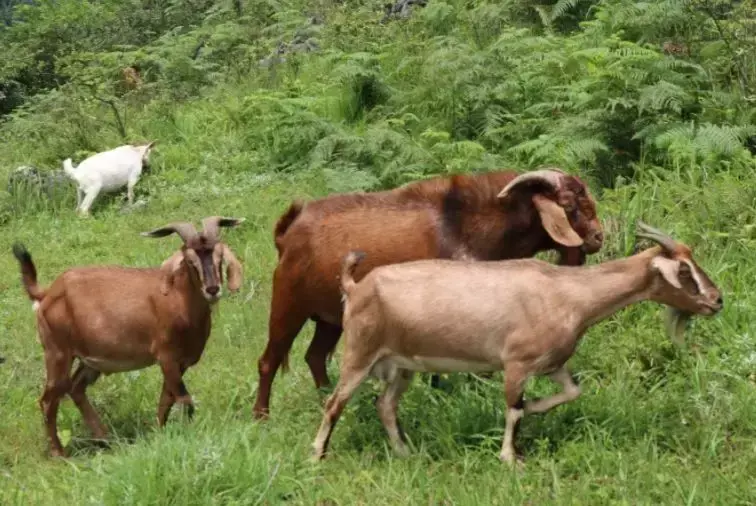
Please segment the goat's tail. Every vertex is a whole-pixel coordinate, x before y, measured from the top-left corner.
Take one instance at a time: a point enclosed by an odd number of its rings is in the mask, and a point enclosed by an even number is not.
[[[276,248],[280,257],[282,253],[282,246],[281,241],[286,232],[291,225],[300,214],[303,208],[303,203],[299,201],[294,201],[287,210],[278,220],[274,229],[274,240]]]
[[[68,158],[63,161],[63,168],[65,173],[71,178],[75,180],[76,178],[76,174],[75,169],[72,163],[72,158]]]
[[[15,243],[12,248],[15,258],[19,261],[22,279],[22,283],[29,297],[34,303],[35,310],[40,300],[44,297],[45,293],[38,285],[36,269],[30,254],[24,245],[19,243]]]
[[[366,253],[359,251],[350,251],[345,257],[342,264],[341,275],[340,279],[341,285],[341,289],[344,299],[346,299],[357,285],[353,277],[354,272],[359,263],[364,259]]]

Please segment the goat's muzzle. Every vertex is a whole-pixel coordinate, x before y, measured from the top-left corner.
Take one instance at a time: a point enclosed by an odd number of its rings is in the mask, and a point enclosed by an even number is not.
[[[602,248],[604,236],[602,230],[595,230],[590,233],[584,238],[584,242],[582,246],[582,250],[587,254],[593,254],[598,252]]]

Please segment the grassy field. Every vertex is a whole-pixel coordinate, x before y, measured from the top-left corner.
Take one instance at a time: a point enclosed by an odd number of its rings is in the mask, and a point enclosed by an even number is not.
[[[80,220],[71,211],[39,212],[4,226],[0,272],[1,317],[5,331],[0,350],[6,361],[0,368],[0,503],[5,504],[320,504],[753,504],[756,499],[756,392],[753,373],[756,357],[748,325],[754,314],[751,282],[756,274],[748,238],[735,237],[738,231],[718,227],[708,208],[751,199],[753,192],[725,178],[711,181],[689,208],[680,195],[695,191],[681,182],[662,191],[655,182],[605,193],[600,206],[609,237],[601,258],[622,255],[633,248],[632,224],[637,216],[666,229],[692,245],[701,264],[725,292],[726,308],[715,320],[695,320],[684,349],[676,349],[662,333],[661,307],[648,303],[635,306],[591,329],[571,363],[585,388],[583,397],[548,414],[525,418],[518,440],[528,459],[524,471],[507,470],[497,459],[503,425],[503,404],[498,377],[488,383],[450,376],[446,391],[434,391],[417,379],[399,410],[415,449],[414,455],[403,461],[392,456],[372,402],[376,385],[366,386],[350,405],[334,435],[329,458],[318,466],[307,461],[320,416],[321,395],[315,390],[302,356],[312,331],[309,326],[293,347],[291,373],[276,378],[270,422],[254,424],[250,412],[257,381],[256,361],[265,344],[271,273],[276,261],[270,227],[292,197],[317,196],[325,191],[318,177],[261,178],[217,176],[169,187],[156,175],[146,177],[140,193],[150,192],[146,208],[122,214],[120,196],[100,201],[93,218]],[[74,457],[66,461],[46,459],[41,417],[37,404],[44,376],[41,348],[36,338],[31,308],[20,287],[17,268],[9,244],[17,239],[29,246],[44,285],[69,265],[96,263],[155,265],[178,247],[178,238],[146,239],[137,234],[175,219],[195,219],[214,213],[248,218],[243,226],[224,234],[246,267],[243,290],[221,301],[204,359],[187,374],[187,386],[197,401],[198,415],[189,423],[176,410],[165,431],[156,429],[155,414],[161,376],[157,368],[102,378],[90,391],[93,402],[113,434],[113,448],[100,452],[87,442],[88,433],[70,399],[63,402],[58,429]],[[528,394],[542,394],[555,388],[543,380],[531,383]],[[330,369],[333,378],[337,373],[338,354]]]
[[[88,219],[75,217],[73,186],[54,200],[0,188],[0,373],[0,504],[293,505],[681,504],[730,506],[756,504],[756,350],[753,330],[756,308],[756,131],[752,1],[600,0],[545,2],[533,0],[434,0],[407,20],[382,23],[383,1],[279,0],[58,0],[20,8],[11,27],[1,27],[0,76],[0,182],[17,166],[30,163],[45,171],[123,143],[157,139],[151,167],[135,189],[146,205],[124,213],[123,194],[98,198]],[[591,182],[607,235],[604,248],[590,263],[633,254],[636,219],[662,229],[691,246],[699,263],[724,293],[725,309],[713,319],[694,319],[681,348],[663,335],[663,307],[648,302],[629,307],[589,330],[569,365],[580,379],[584,396],[549,413],[524,418],[518,440],[527,464],[518,472],[498,462],[505,413],[499,373],[490,382],[450,374],[439,391],[416,378],[398,413],[415,449],[411,458],[399,459],[392,455],[373,403],[378,386],[367,383],[349,405],[333,436],[328,458],[318,465],[308,461],[325,393],[316,391],[303,357],[313,331],[310,323],[294,343],[290,372],[275,379],[269,422],[254,423],[251,412],[258,381],[257,361],[266,343],[271,278],[276,259],[271,227],[293,198],[311,198],[338,191],[383,189],[426,176],[509,167],[522,169],[555,164]],[[138,234],[175,220],[198,220],[216,214],[247,218],[243,226],[222,233],[246,268],[242,291],[220,301],[204,357],[185,377],[198,409],[190,423],[176,409],[164,430],[157,429],[156,412],[161,378],[158,368],[100,378],[88,394],[111,432],[112,448],[96,450],[77,410],[68,398],[60,405],[59,430],[72,458],[49,460],[38,403],[44,379],[43,354],[10,244],[20,240],[30,249],[44,286],[69,266],[90,264],[157,265],[180,245],[177,236],[151,240]],[[318,51],[285,54],[286,63],[260,64],[305,31],[314,37]],[[121,90],[121,69],[140,63],[145,85],[132,91]],[[664,53],[663,44],[675,39],[693,41],[690,55]],[[546,379],[531,382],[525,395],[540,396],[556,390]],[[337,378],[340,346],[328,370]]]

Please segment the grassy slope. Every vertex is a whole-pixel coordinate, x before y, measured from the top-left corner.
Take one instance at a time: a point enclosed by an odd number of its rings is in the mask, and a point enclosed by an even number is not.
[[[75,457],[67,463],[46,460],[37,398],[43,379],[42,353],[34,335],[32,312],[20,289],[16,267],[10,254],[0,256],[4,364],[0,368],[0,485],[0,504],[23,504],[70,500],[80,503],[191,504],[311,503],[328,499],[343,504],[437,503],[443,499],[462,504],[542,503],[552,501],[581,504],[683,502],[702,504],[746,504],[756,499],[753,488],[756,405],[747,322],[753,314],[749,283],[755,272],[748,250],[735,241],[702,240],[696,236],[707,224],[699,205],[700,224],[683,225],[676,191],[646,189],[644,201],[657,201],[639,215],[676,232],[696,246],[700,261],[726,291],[727,309],[716,321],[697,321],[688,349],[677,354],[661,333],[659,307],[648,304],[631,309],[591,330],[573,362],[586,392],[581,399],[544,416],[527,417],[519,438],[530,459],[525,474],[507,471],[496,460],[502,428],[502,401],[497,381],[477,386],[453,377],[454,395],[440,394],[417,381],[405,398],[400,412],[418,453],[404,462],[387,454],[383,432],[371,402],[371,387],[364,388],[335,432],[331,457],[318,468],[306,462],[319,418],[319,399],[302,358],[308,339],[304,336],[294,345],[292,374],[278,377],[273,401],[274,417],[269,424],[254,424],[249,407],[256,388],[256,360],[264,347],[271,272],[276,257],[270,237],[272,223],[291,197],[322,194],[318,179],[260,180],[217,176],[171,188],[156,187],[157,174],[143,181],[152,198],[147,208],[129,215],[119,214],[119,201],[103,201],[92,220],[79,220],[68,210],[56,216],[41,214],[16,221],[5,228],[2,249],[8,251],[11,238],[26,242],[36,261],[44,284],[68,265],[99,262],[146,265],[158,263],[176,247],[177,239],[151,240],[138,237],[139,232],[175,219],[198,218],[213,213],[247,216],[249,223],[225,235],[246,266],[244,290],[221,303],[209,346],[201,363],[188,373],[188,387],[198,401],[198,417],[189,425],[176,416],[165,431],[156,430],[154,420],[159,384],[158,369],[103,378],[89,392],[117,441],[112,451],[93,452],[85,441],[87,433],[73,404],[65,401],[59,418],[61,431],[70,436]],[[602,207],[611,233],[606,255],[619,255],[624,223],[638,213],[639,200],[622,191],[606,196]],[[702,197],[713,205],[751,196],[726,182]],[[542,394],[553,388],[541,380],[529,391]],[[665,220],[660,219],[664,208],[674,213]]]
[[[735,505],[756,503],[756,378],[753,373],[756,362],[749,325],[754,317],[753,217],[756,198],[751,175],[668,173],[666,181],[655,181],[650,170],[645,180],[602,196],[601,209],[609,238],[600,258],[623,256],[632,249],[632,225],[636,217],[666,229],[692,245],[701,264],[724,290],[727,308],[716,320],[696,320],[685,349],[676,351],[661,332],[661,308],[647,303],[627,310],[590,330],[571,364],[581,378],[585,396],[546,415],[525,418],[519,440],[529,459],[525,473],[510,472],[497,461],[504,418],[499,382],[478,383],[452,377],[453,395],[435,392],[417,380],[404,399],[399,412],[417,453],[403,462],[390,455],[372,402],[375,386],[366,387],[351,404],[333,436],[331,456],[318,467],[306,461],[320,417],[320,400],[302,358],[312,330],[309,326],[294,345],[291,374],[277,377],[273,399],[273,419],[265,425],[251,422],[251,404],[257,385],[256,361],[265,345],[271,274],[276,259],[270,229],[291,198],[323,195],[335,182],[317,171],[284,177],[274,175],[252,132],[261,127],[241,104],[250,88],[228,86],[210,97],[169,111],[156,107],[130,119],[141,134],[161,140],[152,172],[137,186],[137,195],[150,194],[146,209],[120,215],[118,199],[97,201],[94,219],[78,220],[71,211],[72,196],[53,212],[30,209],[3,225],[0,242],[0,322],[6,330],[0,343],[0,355],[8,359],[0,368],[0,504],[48,504],[67,501],[86,504],[274,504],[285,500],[289,504],[509,504],[513,503],[636,504],[678,503]],[[75,456],[66,462],[48,460],[37,401],[44,377],[41,349],[35,337],[32,312],[19,286],[17,267],[9,251],[12,240],[23,240],[32,252],[44,285],[69,265],[95,263],[154,265],[172,253],[178,239],[142,239],[137,233],[176,219],[194,219],[215,213],[248,217],[245,225],[224,235],[246,267],[243,292],[222,301],[204,358],[187,376],[187,385],[199,405],[196,419],[188,425],[175,414],[165,431],[157,431],[154,420],[161,374],[155,369],[103,378],[89,391],[94,404],[113,433],[114,448],[96,453],[86,442],[87,432],[75,407],[67,399],[59,416],[59,427]],[[29,142],[0,154],[5,165],[22,163],[35,149]],[[530,386],[529,395],[542,395],[554,390],[545,380]],[[111,132],[92,131],[100,145],[115,142]],[[284,136],[264,149],[286,151]],[[335,377],[338,355],[330,367]]]

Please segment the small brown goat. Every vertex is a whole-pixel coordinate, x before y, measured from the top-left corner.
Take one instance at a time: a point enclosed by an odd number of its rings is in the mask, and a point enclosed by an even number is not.
[[[64,456],[64,451],[57,434],[57,413],[60,400],[66,393],[70,395],[96,439],[105,439],[106,429],[86,396],[86,388],[97,380],[100,375],[140,369],[159,363],[164,378],[157,416],[159,425],[163,426],[174,403],[184,404],[190,417],[194,410],[192,399],[181,379],[186,370],[199,361],[211,330],[211,308],[221,297],[222,261],[227,263],[228,289],[238,291],[242,278],[242,267],[228,246],[219,240],[219,227],[237,226],[243,219],[210,217],[203,220],[204,230],[199,234],[191,223],[176,223],[142,234],[151,237],[163,237],[176,232],[183,241],[183,246],[158,268],[131,268],[112,266],[95,266],[71,268],[63,273],[45,290],[38,285],[35,265],[25,247],[17,242],[12,250],[20,264],[23,286],[33,303],[39,335],[44,350],[46,369],[46,384],[40,402],[52,456]],[[72,378],[70,371],[74,358],[80,359]]]
[[[695,262],[690,249],[657,230],[642,224],[639,235],[660,244],[633,256],[595,266],[563,267],[532,259],[485,262],[458,262],[446,260],[427,260],[376,267],[357,284],[352,274],[364,254],[353,252],[344,259],[341,282],[345,302],[344,315],[345,342],[339,381],[332,396],[327,400],[323,420],[314,444],[315,458],[323,458],[334,426],[351,395],[370,374],[387,384],[377,403],[378,412],[395,452],[405,455],[408,451],[397,418],[398,401],[411,382],[414,371],[473,372],[505,370],[504,391],[507,406],[506,423],[500,460],[515,461],[514,432],[524,414],[542,413],[579,397],[580,389],[565,365],[587,329],[624,307],[648,299],[670,307],[670,333],[675,339],[684,328],[684,322],[693,314],[712,316],[723,308],[721,292]],[[563,386],[563,391],[548,398],[523,401],[523,391],[528,378],[545,374]]]
[[[279,218],[274,234],[280,262],[274,272],[268,343],[258,363],[260,380],[254,411],[256,419],[268,415],[271,386],[279,365],[287,368],[288,354],[295,338],[309,317],[316,322],[315,334],[305,357],[317,387],[330,385],[325,364],[340,338],[342,310],[338,279],[341,259],[350,249],[360,249],[369,255],[355,275],[358,280],[376,266],[429,258],[492,260],[529,257],[540,251],[555,249],[561,253],[560,264],[576,265],[584,263],[585,256],[601,249],[603,238],[594,200],[585,184],[579,178],[551,168],[521,174],[511,171],[437,178],[416,182],[390,191],[336,195],[305,204],[295,203]]]

